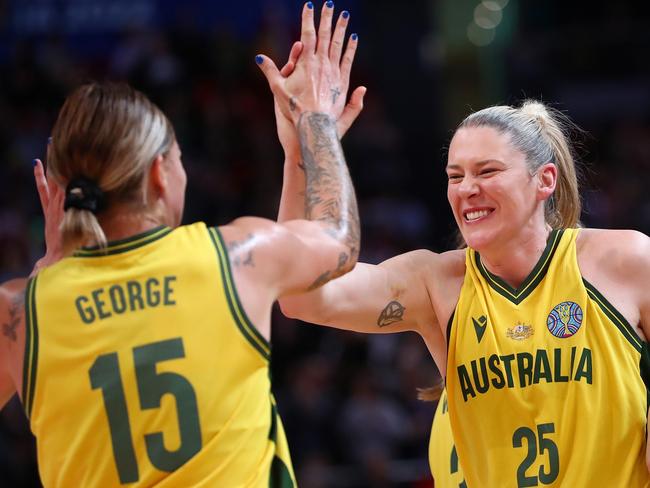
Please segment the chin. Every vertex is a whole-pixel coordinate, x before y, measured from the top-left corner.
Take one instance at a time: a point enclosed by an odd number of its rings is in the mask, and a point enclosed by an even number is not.
[[[495,242],[496,232],[492,229],[464,229],[462,232],[463,237],[467,245],[471,248],[479,252],[479,253],[488,248]]]

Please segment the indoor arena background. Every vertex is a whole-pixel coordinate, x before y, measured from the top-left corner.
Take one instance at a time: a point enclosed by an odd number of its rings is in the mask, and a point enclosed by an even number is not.
[[[358,33],[360,41],[351,84],[368,86],[364,112],[345,138],[344,147],[358,194],[364,235],[360,261],[375,263],[398,253],[422,247],[440,251],[454,245],[454,224],[446,201],[445,148],[456,125],[468,111],[499,103],[515,103],[525,97],[540,98],[566,113],[582,128],[580,154],[584,167],[585,226],[635,228],[650,235],[650,9],[647,2],[602,1],[432,0],[337,0],[336,9],[351,11],[350,33]],[[32,158],[43,157],[50,128],[66,94],[78,83],[92,79],[127,80],[158,103],[175,125],[189,179],[184,223],[200,220],[217,225],[244,214],[276,217],[284,158],[276,137],[271,94],[253,59],[261,51],[283,64],[292,41],[298,38],[302,2],[293,0],[0,0],[0,281],[27,274],[43,252],[43,221],[32,177]],[[415,389],[433,384],[438,374],[422,341],[414,334],[367,336],[318,328],[289,320],[274,311],[272,377],[280,411],[284,419],[299,483],[303,487],[431,487],[427,458],[428,437],[435,404],[417,401]],[[16,399],[0,413],[0,487],[39,487],[33,440]]]

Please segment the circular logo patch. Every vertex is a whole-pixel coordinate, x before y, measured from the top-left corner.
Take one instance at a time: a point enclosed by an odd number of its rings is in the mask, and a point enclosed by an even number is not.
[[[576,302],[566,301],[555,306],[548,316],[547,321],[547,327],[551,334],[559,338],[565,338],[573,336],[581,326],[583,319],[583,312],[580,306]]]

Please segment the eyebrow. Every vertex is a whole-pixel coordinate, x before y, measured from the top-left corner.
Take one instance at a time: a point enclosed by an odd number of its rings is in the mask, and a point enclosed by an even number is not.
[[[473,164],[476,166],[482,167],[490,163],[493,163],[504,164],[503,161],[496,159],[485,159],[487,160],[482,160],[475,163]],[[458,164],[448,164],[445,169],[462,169],[462,166]]]

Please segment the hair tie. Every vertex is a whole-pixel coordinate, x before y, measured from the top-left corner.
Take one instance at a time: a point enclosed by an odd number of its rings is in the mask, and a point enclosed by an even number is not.
[[[105,208],[106,200],[104,192],[99,187],[96,183],[84,177],[78,177],[70,180],[66,188],[64,206],[64,210],[71,208],[90,211],[94,214],[101,212]]]

